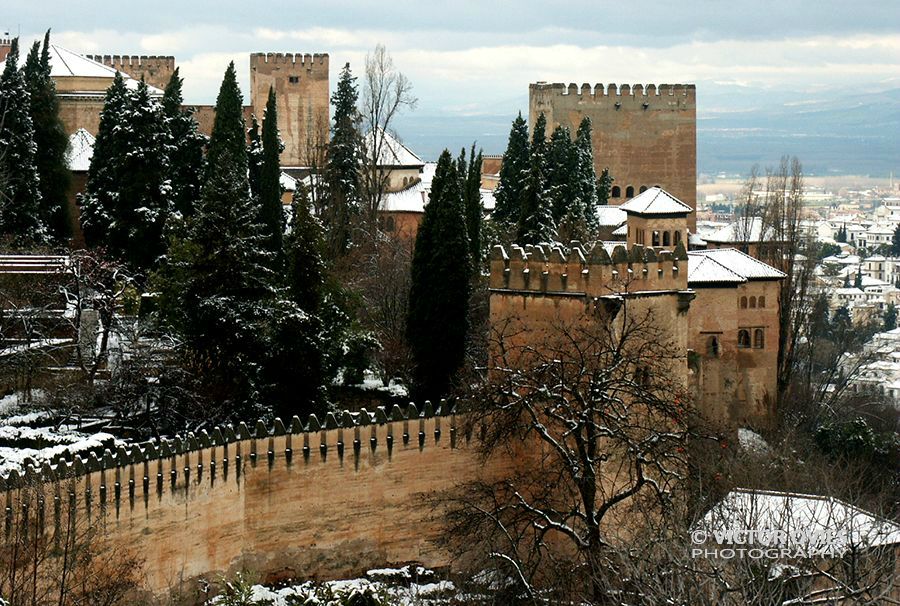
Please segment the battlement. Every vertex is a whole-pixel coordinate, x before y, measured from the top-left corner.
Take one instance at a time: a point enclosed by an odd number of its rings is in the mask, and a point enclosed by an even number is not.
[[[250,58],[250,62],[251,70],[258,68],[270,69],[274,68],[287,67],[313,69],[323,69],[327,71],[329,63],[329,55],[325,53],[306,54],[296,53],[251,53]]]
[[[93,451],[85,457],[76,454],[70,461],[63,455],[41,465],[27,459],[22,474],[13,469],[5,479],[0,477],[0,492],[9,492],[23,487],[72,480],[98,472],[115,471],[125,468],[181,458],[189,460],[193,454],[200,464],[195,473],[202,475],[203,452],[217,447],[236,451],[235,465],[240,466],[242,451],[253,465],[263,456],[272,462],[276,455],[273,446],[276,437],[286,441],[286,451],[277,455],[291,461],[295,447],[307,461],[311,455],[310,436],[321,435],[317,450],[324,460],[330,447],[334,448],[339,459],[343,460],[347,441],[358,458],[362,445],[364,428],[369,428],[368,445],[373,451],[378,447],[375,428],[387,426],[385,445],[389,452],[394,446],[395,428],[401,429],[397,434],[403,445],[408,445],[412,436],[410,427],[414,428],[418,447],[423,448],[426,442],[425,421],[434,426],[434,440],[439,441],[441,434],[440,418],[454,415],[453,407],[444,401],[436,408],[427,400],[421,414],[414,403],[409,404],[405,412],[396,404],[390,411],[380,406],[372,414],[364,408],[357,412],[328,413],[322,422],[312,413],[305,424],[295,415],[288,426],[277,417],[270,428],[260,419],[251,430],[245,422],[232,426],[217,427],[212,432],[202,431],[172,438],[118,447],[115,453],[107,449],[100,457]],[[451,447],[455,447],[456,435],[455,423],[449,428]],[[178,469],[173,466],[170,479],[173,489],[177,482]],[[186,465],[183,470],[183,481],[188,482],[190,471]],[[302,444],[294,444],[291,436],[301,436]],[[259,442],[265,443],[266,450],[258,449]],[[215,473],[215,462],[211,460],[213,477]],[[145,473],[145,492],[148,480]],[[157,490],[162,491],[161,481]]]
[[[586,82],[579,87],[576,83],[567,84],[539,82],[528,85],[532,92],[564,96],[597,97],[663,97],[667,96],[686,97],[695,101],[696,95],[696,86],[692,84],[649,84],[645,87],[641,84],[609,84],[605,86],[599,83],[593,87]]]
[[[151,55],[85,55],[89,59],[114,68],[131,75],[129,70],[164,67],[168,69],[174,70],[175,64],[175,56]]]
[[[629,252],[624,246],[616,245],[611,255],[600,242],[587,252],[580,243],[572,241],[567,254],[561,246],[540,245],[523,247],[512,245],[509,255],[500,244],[493,248],[490,259],[490,288],[497,291],[532,292],[536,294],[582,296],[603,296],[611,294],[686,289],[688,264],[686,252],[681,244],[673,251],[635,245]]]

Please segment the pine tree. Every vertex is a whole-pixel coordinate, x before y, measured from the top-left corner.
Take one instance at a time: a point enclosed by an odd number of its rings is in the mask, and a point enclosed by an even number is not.
[[[883,315],[883,327],[884,331],[890,331],[897,328],[898,311],[896,305],[890,302],[887,306]]]
[[[47,226],[52,241],[62,244],[67,243],[72,234],[71,215],[67,197],[71,181],[71,174],[68,168],[67,155],[68,139],[59,115],[59,104],[54,80],[50,77],[49,48],[49,29],[45,35],[42,46],[36,41],[27,58],[23,72],[30,99],[30,110],[34,131],[34,139],[37,146],[36,164],[40,180],[41,204],[41,217]]]
[[[171,188],[170,199],[171,209],[185,218],[193,214],[193,207],[200,194],[201,180],[204,173],[204,158],[203,153],[206,142],[206,137],[199,133],[196,121],[192,118],[192,110],[182,108],[183,101],[182,88],[183,81],[179,74],[179,68],[176,68],[167,84],[162,101],[162,107],[169,138],[168,149]]]
[[[277,124],[276,101],[274,89],[270,86],[262,128],[262,160],[260,167],[258,196],[260,207],[260,218],[268,233],[269,248],[279,256],[281,255],[284,230],[284,212],[281,199],[282,191],[280,180],[281,171],[279,158],[284,147],[279,137]]]
[[[418,398],[435,400],[449,392],[453,375],[462,367],[465,353],[468,308],[471,280],[471,271],[464,205],[457,168],[449,152],[445,150],[439,158],[425,215],[417,234],[412,265],[412,276],[407,323],[407,333],[415,363],[415,391]]]
[[[517,223],[521,214],[521,206],[522,194],[526,178],[530,170],[530,149],[527,124],[520,112],[518,117],[513,121],[509,136],[508,143],[499,174],[499,182],[495,192],[496,205],[492,215],[493,220],[503,223]]]
[[[118,218],[118,193],[121,183],[126,179],[122,166],[122,160],[128,152],[127,143],[124,136],[126,109],[129,105],[129,94],[122,75],[117,72],[111,85],[107,90],[89,169],[85,192],[80,201],[81,208],[80,217],[83,232],[88,246],[96,246],[105,245],[110,237],[109,228]]]
[[[337,258],[345,252],[350,242],[350,224],[360,212],[360,147],[359,118],[357,108],[358,93],[356,81],[347,62],[342,70],[339,79],[337,89],[331,99],[334,109],[332,136],[328,146],[324,175],[325,205],[321,216],[325,230],[326,248],[329,258]]]
[[[0,177],[0,238],[7,238],[16,246],[29,246],[46,242],[48,238],[47,226],[42,218],[40,179],[37,167],[37,148],[30,107],[30,98],[22,72],[18,69],[19,55],[19,42],[17,37],[12,42],[0,80]]]
[[[146,84],[142,79],[135,90],[124,94],[120,103],[117,94],[125,85],[114,83],[107,97],[112,106],[104,107],[98,139],[106,137],[101,154],[96,143],[89,173],[83,222],[88,245],[105,247],[109,253],[127,262],[134,271],[147,272],[155,267],[166,248],[164,230],[170,214],[169,134],[165,122],[161,105],[151,97]],[[104,131],[104,117],[115,121],[111,131]],[[110,112],[118,112],[116,116],[109,116]]]

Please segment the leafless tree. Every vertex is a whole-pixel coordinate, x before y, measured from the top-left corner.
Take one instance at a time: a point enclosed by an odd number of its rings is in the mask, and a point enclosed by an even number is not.
[[[417,99],[412,93],[412,85],[408,78],[396,68],[391,56],[383,45],[378,44],[373,52],[367,55],[365,61],[365,75],[360,102],[364,130],[366,134],[363,143],[363,165],[360,172],[362,195],[362,217],[366,225],[374,226],[389,184],[390,172],[382,169],[381,165],[393,161],[387,139],[388,135],[396,137],[392,130],[395,118],[403,111],[416,108]]]
[[[462,561],[511,581],[513,594],[535,600],[555,599],[619,604],[611,587],[613,555],[627,543],[629,531],[622,525],[626,518],[664,516],[674,508],[673,492],[685,479],[690,407],[686,390],[675,369],[687,364],[685,356],[649,310],[634,311],[627,296],[600,299],[594,315],[572,321],[556,320],[544,329],[526,328],[514,318],[495,326],[488,382],[472,396],[470,423],[485,458],[505,450],[516,453],[523,463],[500,479],[464,485],[449,507],[449,545]]]

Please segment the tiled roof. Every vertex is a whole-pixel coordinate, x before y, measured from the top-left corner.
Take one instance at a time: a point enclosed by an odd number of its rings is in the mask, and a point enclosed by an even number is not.
[[[754,280],[784,279],[785,274],[763,262],[735,249],[729,248],[697,251],[689,251],[688,256],[689,264],[688,283],[733,283]]]
[[[657,187],[651,187],[618,207],[630,213],[646,215],[663,214],[690,213],[693,209],[670,194],[661,188]]]

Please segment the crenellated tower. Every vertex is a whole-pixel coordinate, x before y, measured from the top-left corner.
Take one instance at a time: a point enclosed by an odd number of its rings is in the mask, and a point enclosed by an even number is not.
[[[262,121],[270,87],[274,88],[276,95],[279,131],[285,146],[281,156],[281,165],[287,167],[308,166],[311,161],[311,155],[329,140],[329,54],[253,53],[250,57],[250,83],[252,112]]]
[[[175,56],[149,55],[86,55],[87,58],[117,70],[138,80],[142,78],[149,85],[164,90],[175,69]]]
[[[529,86],[529,120],[532,127],[542,111],[548,120],[548,133],[558,125],[567,126],[574,135],[583,117],[589,117],[593,125],[593,145],[595,168],[598,173],[608,167],[615,180],[610,204],[619,205],[655,185],[664,188],[692,207],[696,208],[696,90],[693,84],[627,85],[589,85],[537,82]],[[695,229],[696,219],[693,213],[689,217],[690,229]]]

